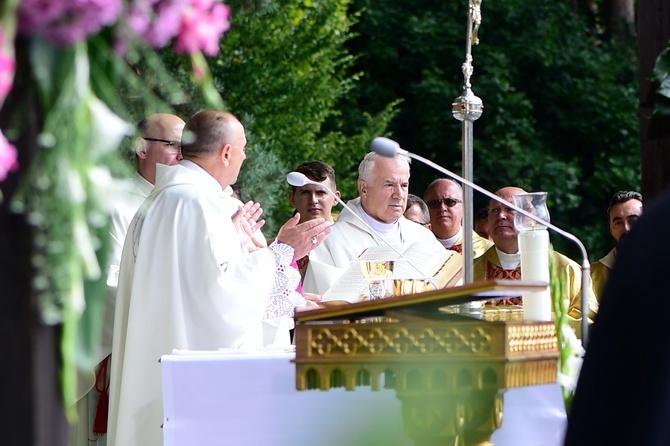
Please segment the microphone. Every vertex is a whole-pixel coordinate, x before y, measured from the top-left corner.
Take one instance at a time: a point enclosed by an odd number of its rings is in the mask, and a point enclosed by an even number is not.
[[[371,226],[343,201],[331,190],[323,184],[309,179],[303,173],[293,171],[287,175],[287,181],[291,186],[300,187],[310,184],[321,188],[326,191],[336,199],[337,203],[341,205],[351,213],[374,235],[375,242],[379,245],[379,244],[376,238],[379,238],[384,244],[390,248],[401,258],[407,261],[409,265],[417,271],[422,277],[429,277],[425,273],[407,258],[375,230]],[[436,288],[437,286],[433,280],[429,280]]]
[[[557,227],[554,225],[518,207],[513,203],[508,202],[500,197],[431,161],[401,148],[399,144],[395,141],[385,137],[375,137],[371,144],[371,150],[383,156],[389,157],[393,157],[397,155],[404,155],[417,160],[429,166],[443,174],[464,184],[492,199],[497,201],[561,235],[577,244],[582,254],[582,279],[581,294],[582,316],[582,341],[584,346],[587,346],[588,330],[588,323],[589,305],[587,291],[590,278],[590,265],[586,249],[582,242],[574,235]],[[466,228],[466,230],[471,230],[471,228]]]
[[[371,150],[381,155],[387,157],[394,157],[398,155],[410,156],[410,153],[406,150],[402,149],[399,144],[395,141],[391,139],[384,137],[375,137],[371,144]]]

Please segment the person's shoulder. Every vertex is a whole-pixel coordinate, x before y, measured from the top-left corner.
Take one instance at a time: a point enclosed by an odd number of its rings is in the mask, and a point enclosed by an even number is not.
[[[494,244],[491,240],[483,237],[474,231],[473,230],[472,235],[473,245],[482,247],[483,249],[487,249],[493,246]]]
[[[481,237],[480,235],[473,231],[473,239],[472,239],[474,254],[475,259],[483,256],[487,250],[491,249],[495,245],[491,240]]]
[[[601,261],[597,261],[590,264],[590,268],[592,276],[595,273],[602,272],[607,270],[607,272],[610,268]]]
[[[113,187],[110,196],[110,210],[112,218],[119,217],[124,217],[129,214],[131,218],[144,201],[148,194],[143,194],[141,190],[136,187],[135,182],[132,178],[124,178],[113,180]]]
[[[403,216],[401,216],[399,220],[401,226],[403,231],[407,231],[419,237],[427,240],[432,239],[437,240],[433,232],[422,225],[410,220]]]
[[[581,271],[581,267],[579,263],[563,254],[555,250],[551,250],[553,257],[557,263],[558,267],[564,268],[566,267],[572,269]]]
[[[209,191],[193,184],[186,183],[180,184],[157,191],[156,198],[158,200],[173,200],[183,202],[194,202],[194,203],[211,201],[217,198],[216,196]]]
[[[352,231],[360,231],[369,232],[369,230],[358,225],[359,222],[356,220],[344,218],[340,218],[330,226],[331,232],[328,236],[326,240],[336,238],[349,236]]]
[[[495,252],[494,245],[492,245],[487,249],[479,256],[474,258],[473,260],[474,280],[486,280],[487,262],[495,263],[497,262],[493,260],[498,258]]]
[[[481,257],[483,258],[484,257],[496,256],[497,257],[495,249],[495,245],[493,242],[484,252]]]
[[[590,275],[593,279],[604,278],[608,277],[611,270],[609,267],[600,261],[596,261],[590,265]]]

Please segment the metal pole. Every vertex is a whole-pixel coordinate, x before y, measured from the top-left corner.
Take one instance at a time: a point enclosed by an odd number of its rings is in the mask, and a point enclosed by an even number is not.
[[[481,23],[481,0],[469,0],[468,20],[466,44],[466,57],[462,67],[464,79],[463,93],[452,102],[452,113],[454,118],[462,122],[462,176],[470,183],[473,179],[473,122],[479,118],[483,111],[483,104],[480,98],[474,95],[471,89],[470,79],[473,72],[471,46],[479,43],[477,32]],[[463,278],[465,284],[472,283],[474,279],[473,264],[473,242],[472,238],[474,214],[473,191],[467,184],[463,184],[463,207],[464,211],[463,226],[463,253],[464,259]]]

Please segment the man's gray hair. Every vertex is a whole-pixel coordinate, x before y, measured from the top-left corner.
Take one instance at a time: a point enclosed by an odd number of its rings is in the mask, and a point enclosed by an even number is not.
[[[358,180],[363,180],[370,183],[371,178],[371,174],[374,168],[376,161],[381,158],[386,158],[386,157],[375,152],[369,152],[363,159],[360,163],[358,168],[359,172]],[[409,170],[411,159],[405,155],[399,154],[394,157],[407,164]]]

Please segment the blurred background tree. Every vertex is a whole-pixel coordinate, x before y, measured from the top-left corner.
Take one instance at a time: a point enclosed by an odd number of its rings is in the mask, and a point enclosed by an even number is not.
[[[386,126],[394,115],[394,100],[390,101],[372,113],[356,110],[346,111],[358,121],[356,126],[346,125],[341,120],[342,111],[335,106],[349,94],[360,76],[353,66],[355,59],[345,45],[353,36],[351,29],[358,16],[349,12],[350,0],[275,0],[256,2],[234,0],[228,3],[235,12],[233,26],[221,42],[221,54],[210,62],[210,67],[217,87],[230,111],[237,115],[246,126],[249,152],[238,181],[244,200],[251,199],[262,203],[267,221],[264,231],[271,238],[293,213],[287,197],[289,189],[285,179],[287,173],[305,161],[320,160],[331,164],[336,170],[338,185],[344,197],[356,197],[357,164],[369,149],[369,143],[373,137],[386,131]],[[166,51],[163,58],[175,68],[184,72],[182,79],[188,82],[187,72],[171,52]],[[202,106],[196,100],[179,109],[182,115],[188,116]]]

